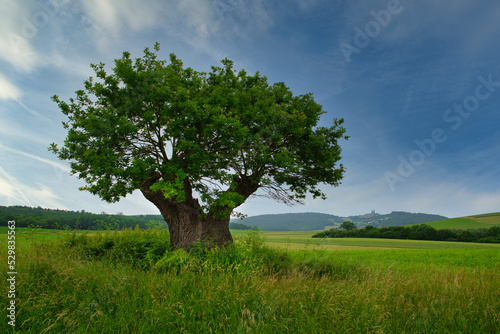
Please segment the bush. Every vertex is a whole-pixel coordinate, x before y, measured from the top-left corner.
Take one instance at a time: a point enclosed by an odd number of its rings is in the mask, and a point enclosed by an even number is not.
[[[312,236],[314,238],[326,238],[329,236],[324,232],[320,232]]]
[[[195,260],[192,256],[182,249],[181,249],[170,252],[167,252],[155,265],[154,267],[156,271],[165,273],[170,272],[175,274],[179,274],[185,269],[191,269],[196,266]]]
[[[465,242],[473,242],[477,240],[477,236],[476,233],[473,232],[468,230],[462,230],[458,236],[458,241]]]
[[[500,226],[494,226],[488,229],[488,235],[492,237],[497,237],[495,238],[500,239]]]
[[[74,248],[81,254],[90,259],[99,259],[103,258],[114,261],[129,263],[135,268],[148,268],[155,264],[170,248],[170,238],[168,230],[153,229],[147,230],[143,230],[137,229],[125,229],[121,231],[107,231],[103,234],[79,234],[73,233],[66,243],[69,247]]]
[[[395,232],[391,231],[385,231],[381,234],[381,238],[392,239],[394,239],[396,236]]]
[[[456,239],[457,237],[456,233],[450,229],[441,229],[436,231],[436,239],[439,241],[447,241],[451,239]]]
[[[203,243],[197,243],[188,253],[184,250],[171,250],[170,247],[168,230],[141,230],[137,228],[134,230],[128,229],[121,231],[108,231],[103,234],[84,234],[78,235],[73,233],[66,242],[66,246],[71,248],[88,259],[97,260],[108,260],[113,262],[128,263],[134,268],[147,269],[153,269],[158,272],[180,274],[185,271],[192,271],[196,272],[205,271],[216,271],[261,272],[274,273],[280,271],[288,271],[292,265],[292,260],[289,254],[283,250],[276,250],[265,246],[264,241],[257,231],[250,231],[233,244],[223,248],[209,248]]]
[[[366,233],[366,237],[371,238],[379,238],[381,237],[381,233],[379,229],[378,229],[375,228],[371,230]]]
[[[483,238],[477,240],[478,243],[500,243],[500,239],[493,237],[489,236],[491,237],[487,237]]]

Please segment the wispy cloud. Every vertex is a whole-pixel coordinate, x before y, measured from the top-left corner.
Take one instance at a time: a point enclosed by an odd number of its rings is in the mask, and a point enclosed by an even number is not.
[[[272,25],[272,16],[267,5],[261,0],[250,2],[239,0],[215,0],[211,1],[201,0],[185,0],[178,2],[168,2],[156,0],[143,1],[139,0],[83,0],[81,8],[86,28],[98,50],[105,52],[111,51],[115,47],[124,43],[123,36],[128,34],[130,40],[144,32],[153,29],[161,29],[164,37],[169,36],[169,41],[182,41],[198,52],[206,52],[214,58],[219,60],[228,55],[222,49],[235,38],[243,39],[265,30]]]
[[[2,2],[2,9],[0,12],[0,29],[3,33],[0,36],[0,58],[10,64],[17,70],[23,72],[31,72],[40,60],[32,45],[32,41],[36,34],[37,29],[30,20],[32,14],[36,7],[36,2],[21,2],[13,0],[8,0]]]
[[[0,73],[0,99],[5,99],[3,100],[12,99],[16,100],[19,99],[21,95],[21,91],[4,76]]]
[[[25,152],[20,150],[9,147],[6,146],[0,143],[0,150],[4,150],[18,155],[24,156],[37,161],[44,163],[68,173],[70,172],[70,168],[66,165],[47,159],[34,155]]]
[[[67,209],[61,202],[61,198],[54,193],[53,190],[39,182],[35,184],[39,187],[33,187],[25,184],[6,172],[1,166],[0,169],[0,198],[1,202],[11,205],[15,205],[38,206],[56,208]]]
[[[0,166],[0,196],[6,198],[8,203],[11,204],[17,203],[31,206],[32,204],[31,202],[21,189],[19,182],[14,177],[10,175]]]
[[[155,0],[144,1],[136,0],[83,0],[81,3],[81,13],[85,27],[96,48],[102,52],[107,52],[122,44],[124,36],[134,34],[147,29],[159,28],[169,26],[180,18],[176,17],[177,13],[172,3]]]
[[[245,68],[250,74],[258,70],[272,81],[285,81],[295,93],[311,92],[328,113],[323,116],[321,125],[330,126],[332,116],[344,118],[350,140],[343,144],[342,161],[348,170],[339,188],[324,188],[330,198],[326,202],[307,199],[308,205],[292,208],[256,198],[240,209],[248,214],[315,211],[344,215],[368,212],[372,209],[382,212],[395,210],[426,211],[450,216],[493,210],[499,201],[498,191],[494,187],[499,177],[497,114],[500,97],[495,93],[478,112],[465,119],[459,131],[448,132],[450,138],[436,149],[435,153],[392,193],[383,177],[385,171],[398,169],[400,154],[406,158],[417,148],[414,140],[425,140],[436,127],[446,127],[443,117],[444,111],[474,92],[477,76],[492,73],[495,83],[500,80],[496,74],[500,69],[496,57],[500,46],[498,38],[500,7],[498,0],[470,1],[418,0],[399,0],[403,10],[377,33],[371,32],[371,42],[347,63],[339,43],[355,43],[356,27],[365,30],[368,22],[377,31],[377,21],[372,12],[380,13],[388,8],[388,0],[354,1],[294,0],[287,2],[260,0],[189,0],[173,1],[151,0],[60,0],[26,1],[4,0],[0,14],[0,120],[0,195],[4,202],[55,205],[58,201],[72,208],[90,210],[106,205],[106,210],[158,212],[137,194],[116,205],[103,204],[98,198],[77,190],[83,181],[69,175],[69,167],[47,153],[46,147],[50,141],[62,142],[65,132],[55,120],[64,120],[54,104],[49,102],[49,95],[58,94],[65,100],[81,87],[84,79],[94,75],[88,64],[102,61],[112,68],[112,61],[126,50],[138,57],[145,46],[152,46],[156,40],[162,44],[161,58],[174,51],[187,65],[199,70],[207,70],[225,56],[234,60],[238,69]]]
[[[463,216],[484,213],[495,212],[499,211],[500,196],[500,192],[489,192],[472,190],[460,183],[440,182],[436,182],[432,184],[429,183],[425,184],[425,189],[410,194],[400,203],[401,207],[412,208],[419,208],[423,212],[435,212],[450,216]],[[459,202],[460,208],[456,208]]]
[[[13,121],[9,119],[8,115],[0,115],[0,146],[3,142],[3,144],[11,145],[15,143],[19,144],[21,142],[25,142],[30,144],[28,145],[40,145],[40,143],[49,143],[54,140],[41,133],[35,129],[27,128],[25,124],[20,123]]]
[[[49,118],[33,110],[25,105],[20,99],[16,98],[14,100],[22,107],[31,114],[36,117],[43,120],[51,122],[52,120]]]

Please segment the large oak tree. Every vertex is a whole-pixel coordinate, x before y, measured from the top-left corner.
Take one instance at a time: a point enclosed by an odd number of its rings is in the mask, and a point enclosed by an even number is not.
[[[251,196],[264,196],[289,204],[301,202],[309,192],[314,197],[325,198],[325,194],[317,187],[321,184],[338,186],[345,170],[339,162],[341,150],[338,141],[346,137],[342,119],[334,119],[331,127],[317,127],[318,122],[324,111],[310,94],[295,96],[283,82],[270,85],[264,76],[234,70],[232,61],[225,59],[221,61],[221,67],[213,67],[209,73],[198,72],[190,68],[184,68],[183,63],[172,53],[169,60],[158,60],[159,45],[155,44],[154,51],[146,48],[142,58],[132,59],[130,53],[124,52],[121,59],[116,59],[112,73],[107,73],[104,64],[91,64],[96,76],[85,81],[84,89],[76,92],[76,97],[64,102],[54,95],[53,99],[69,120],[62,125],[69,131],[62,148],[53,143],[50,148],[60,159],[69,160],[72,172],[88,184],[82,188],[108,202],[115,202],[137,189],[158,208],[169,227],[172,245],[177,248],[187,248],[200,239],[217,247],[232,242],[228,224],[234,209]]]

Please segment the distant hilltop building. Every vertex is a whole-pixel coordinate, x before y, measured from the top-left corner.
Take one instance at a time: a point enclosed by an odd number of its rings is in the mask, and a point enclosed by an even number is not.
[[[374,217],[376,214],[375,210],[371,210],[371,213],[369,213],[364,215],[360,215],[359,218],[367,218]]]

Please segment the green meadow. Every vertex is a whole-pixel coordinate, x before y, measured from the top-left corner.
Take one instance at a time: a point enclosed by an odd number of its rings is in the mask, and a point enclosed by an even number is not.
[[[290,250],[314,250],[318,251],[327,250],[370,250],[393,249],[465,249],[473,248],[494,249],[500,250],[500,244],[486,244],[455,242],[424,241],[414,240],[382,239],[352,238],[313,238],[311,237],[319,231],[293,232],[276,232],[266,231],[261,234],[265,239],[267,245],[278,248]]]
[[[500,226],[500,213],[490,213],[488,214],[456,218],[452,218],[433,222],[427,224],[437,229],[447,228],[456,229],[472,229],[489,228],[493,226]]]
[[[16,232],[16,329],[7,324],[8,286],[3,284],[0,300],[3,309],[0,333],[415,333],[496,333],[500,331],[500,245],[466,243],[371,239],[312,239],[313,232],[258,232],[232,231],[236,241],[233,247],[217,252],[199,247],[188,253],[181,251],[168,251],[168,232],[164,230],[139,230],[82,232],[26,229],[18,228]],[[7,228],[1,228],[0,268],[7,279]]]

